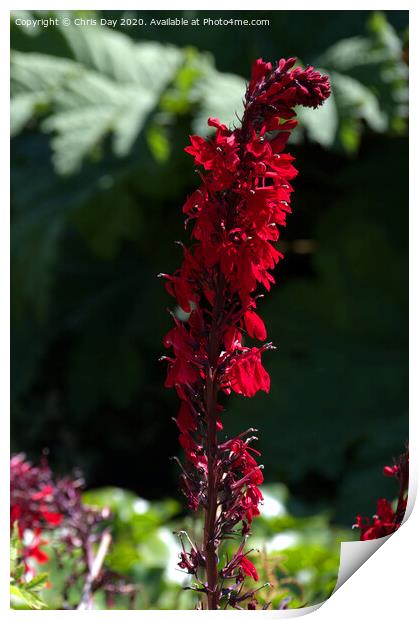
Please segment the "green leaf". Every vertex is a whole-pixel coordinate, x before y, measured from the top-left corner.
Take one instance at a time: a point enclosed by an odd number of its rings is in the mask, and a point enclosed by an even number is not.
[[[41,93],[49,100],[57,92],[64,87],[66,82],[71,79],[79,76],[83,70],[82,66],[72,60],[60,58],[59,57],[36,53],[26,53],[15,51],[11,51],[11,79],[12,99],[16,93]]]
[[[200,104],[199,110],[193,122],[193,128],[196,133],[201,134],[207,134],[212,130],[208,126],[207,121],[209,117],[215,117],[228,126],[232,127],[234,123],[238,124],[243,111],[243,95],[245,87],[245,80],[237,75],[222,73],[212,70],[195,84],[191,97],[196,97]]]
[[[118,540],[112,543],[110,550],[106,558],[106,564],[110,569],[123,574],[127,574],[140,562],[140,556],[138,551],[133,543],[132,539],[128,537],[124,539],[122,535]]]
[[[38,595],[23,589],[23,588],[11,584],[10,589],[11,609],[29,609],[38,610],[48,607],[45,603]]]
[[[49,577],[48,573],[44,572],[45,573],[39,573],[30,581],[25,584],[25,589],[28,591],[36,592],[41,590],[45,587]]]
[[[402,41],[386,18],[384,13],[376,12],[371,15],[367,23],[367,36],[352,37],[336,42],[317,58],[316,65],[323,65],[330,75],[336,102],[339,120],[338,140],[348,154],[352,154],[357,150],[363,128],[361,121],[365,121],[373,132],[391,131],[400,134],[406,132],[407,104],[408,98],[407,87],[408,71],[403,56]]]
[[[54,161],[58,171],[63,174],[73,173],[79,168],[84,158],[94,153],[109,133],[113,133],[113,148],[116,155],[121,157],[127,155],[144,126],[150,113],[158,104],[164,90],[174,78],[183,58],[182,52],[172,46],[155,43],[134,43],[125,35],[102,28],[67,28],[62,31],[69,41],[76,61],[66,60],[40,54],[28,54],[15,52],[12,57],[12,127],[15,134],[23,128],[38,107],[51,106],[51,112],[42,125],[44,131],[55,133],[51,142],[54,153]]]
[[[140,559],[142,565],[148,568],[152,568],[159,567],[164,568],[167,564],[169,555],[169,551],[166,545],[165,540],[161,535],[159,530],[150,533],[138,547],[138,551]],[[170,535],[174,535],[166,529],[168,528],[161,528]]]
[[[11,132],[12,136],[16,135],[24,128],[28,121],[42,109],[50,105],[55,94],[62,88],[64,83],[80,72],[80,67],[72,61],[35,53],[29,54],[11,51]]]
[[[346,75],[334,72],[331,76],[334,93],[337,104],[342,115],[355,117],[364,119],[374,131],[382,132],[388,128],[388,118],[384,111],[380,108],[380,104],[377,97],[372,91],[357,80]]]
[[[163,163],[167,161],[170,155],[171,147],[167,132],[165,128],[155,123],[149,129],[147,133],[147,141],[150,149],[156,161]]]
[[[36,23],[36,19],[33,11],[23,10],[15,10],[10,12],[10,16],[12,28],[14,27],[21,30],[26,36],[33,37],[37,36],[41,33],[43,29],[40,25]],[[30,25],[23,25],[21,21],[16,25],[16,21],[18,18],[22,20],[27,20]]]
[[[359,147],[361,136],[361,130],[360,123],[358,119],[348,118],[343,118],[339,130],[339,137],[345,151],[349,154],[356,153]]]
[[[83,494],[83,502],[89,505],[92,505],[101,508],[107,507],[123,521],[127,522],[139,511],[137,510],[138,502],[142,500],[136,496],[135,493],[116,487],[105,487],[100,489],[88,491]]]
[[[75,59],[86,68],[110,78],[111,82],[116,82],[120,84],[135,85],[141,89],[161,90],[173,77],[183,58],[183,53],[176,47],[155,42],[148,42],[134,43],[131,38],[120,32],[104,27],[81,28],[77,27],[62,27],[61,31],[72,51]]]
[[[15,571],[17,570],[21,547],[20,537],[19,539],[18,525],[17,521],[14,521],[10,542],[10,571],[11,575],[15,577]]]
[[[315,109],[299,107],[298,112],[298,117],[302,122],[307,132],[308,136],[312,141],[317,142],[326,148],[330,148],[333,143],[334,143],[338,126],[338,112],[335,99],[333,92],[327,101],[321,106]]]
[[[381,47],[384,48],[390,58],[399,59],[402,52],[402,42],[392,26],[386,18],[385,14],[379,11],[375,11],[368,20],[368,26],[369,30]]]
[[[211,56],[204,53],[200,53],[194,48],[184,48],[184,61],[174,79],[172,87],[169,87],[162,97],[161,104],[161,109],[172,114],[185,114],[191,111],[196,103],[196,93],[194,93],[194,86],[200,78],[213,69],[213,60]]]
[[[361,64],[369,64],[372,59],[372,50],[370,40],[364,37],[359,36],[340,40],[318,57],[317,62],[322,66],[344,73]]]
[[[11,101],[11,135],[12,137],[18,134],[32,117],[36,107],[43,99],[44,93],[40,92],[17,94]]]

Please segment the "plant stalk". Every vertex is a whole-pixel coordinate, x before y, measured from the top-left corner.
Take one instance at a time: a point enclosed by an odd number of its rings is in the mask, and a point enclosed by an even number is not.
[[[216,467],[218,446],[216,425],[217,413],[217,398],[218,388],[215,374],[220,346],[220,335],[219,324],[224,302],[223,296],[224,288],[224,281],[221,275],[218,283],[209,338],[209,368],[206,383],[206,415],[207,429],[206,442],[208,462],[207,495],[207,506],[205,512],[204,539],[204,546],[208,592],[207,601],[209,610],[215,610],[219,607],[218,603],[220,594],[217,587],[218,576],[217,563],[218,565],[217,546],[215,531],[215,527],[217,512],[217,487],[218,483]]]

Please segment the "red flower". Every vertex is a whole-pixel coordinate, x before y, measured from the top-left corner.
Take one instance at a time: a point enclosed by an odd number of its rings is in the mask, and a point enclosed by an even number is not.
[[[385,499],[380,499],[377,503],[377,508],[376,515],[373,516],[372,521],[367,518],[362,518],[358,514],[356,524],[361,532],[361,540],[368,540],[382,537],[392,533],[400,527],[400,523],[397,523],[395,519],[395,514],[389,501]]]
[[[46,544],[46,541],[41,539],[41,528],[36,528],[33,539],[29,545],[25,547],[24,552],[24,558],[27,559],[32,558],[40,564],[44,564],[49,560],[49,556],[41,548],[41,546]]]
[[[390,477],[395,477],[398,475],[399,469],[398,465],[393,465],[395,466],[386,466],[383,468],[383,472],[385,476]]]
[[[190,385],[195,383],[200,377],[196,364],[194,352],[195,350],[195,343],[191,335],[182,324],[177,324],[165,337],[164,343],[167,348],[172,347],[175,355],[174,359],[166,358],[170,361],[170,366],[165,385],[167,387],[172,387],[176,385]]]
[[[252,397],[260,390],[269,392],[270,386],[270,379],[269,375],[262,365],[261,360],[261,350],[256,347],[249,349],[244,347],[240,349],[241,356],[233,357],[230,367],[226,372],[226,377],[225,390],[228,394],[230,388],[237,393],[247,397]]]
[[[248,91],[249,93],[254,92],[257,85],[262,83],[266,76],[271,73],[272,69],[272,64],[269,62],[265,63],[261,57],[254,62],[252,69],[251,80],[249,84]]]
[[[179,437],[179,442],[183,449],[188,460],[192,463],[198,468],[204,471],[207,471],[207,456],[204,454],[202,446],[195,443],[190,434],[186,432],[187,433],[182,433]]]
[[[252,578],[256,581],[260,580],[259,579],[259,576],[255,567],[251,561],[246,558],[248,557],[242,556],[240,562],[241,569],[242,569],[244,573]]]
[[[199,136],[190,136],[191,146],[185,147],[185,151],[190,154],[195,158],[195,164],[203,166],[205,170],[209,170],[213,167],[215,158],[216,156],[216,152],[213,145],[209,143],[204,139]]]
[[[50,512],[47,510],[42,509],[40,513],[45,520],[46,521],[51,525],[56,526],[60,524],[63,518],[63,515],[59,513],[55,512]]]
[[[399,494],[395,510],[387,499],[378,499],[376,513],[371,519],[357,515],[355,525],[360,531],[360,540],[369,540],[379,538],[394,533],[400,526],[403,520],[405,514],[407,502],[409,471],[409,455],[407,448],[406,452],[400,456],[398,462],[391,467],[386,465],[383,471],[384,475],[397,478],[399,482]]]
[[[10,523],[12,528],[15,521],[18,521],[19,533],[22,538],[25,529],[34,530],[48,526],[56,526],[61,523],[63,516],[58,508],[56,496],[56,488],[52,482],[52,474],[46,463],[39,467],[35,467],[26,461],[23,454],[19,454],[12,457],[10,463],[11,467],[10,474],[11,492]]]
[[[254,516],[258,516],[260,513],[259,509],[259,505],[263,500],[263,496],[260,490],[256,484],[248,483],[245,496],[243,499],[243,507],[245,511],[247,521],[250,523],[252,522]]]
[[[192,412],[192,409],[189,403],[185,401],[182,401],[181,405],[176,422],[179,429],[182,433],[189,431],[195,431],[197,428],[197,424],[196,419]]]
[[[248,554],[242,554],[244,544],[242,543],[234,556],[221,571],[223,578],[229,578],[235,576],[237,583],[241,583],[243,580],[243,574],[252,578],[256,581],[259,581],[259,576],[255,567],[251,561],[245,556]],[[239,569],[238,573],[235,572]]]
[[[260,452],[255,449],[250,447],[246,442],[238,438],[236,438],[225,443],[223,447],[229,450],[233,468],[239,468],[243,471],[251,467],[256,467],[257,463],[253,456],[250,453],[251,450],[255,455],[260,456]]]
[[[217,119],[210,117],[207,124],[215,130],[209,139],[192,135],[185,151],[193,157],[195,166],[200,166],[201,186],[192,193],[183,206],[192,241],[189,248],[183,248],[183,262],[173,275],[164,274],[167,290],[187,315],[184,321],[175,320],[175,326],[164,339],[164,346],[174,352],[162,358],[168,363],[166,386],[175,388],[182,403],[176,421],[180,433],[179,440],[186,457],[181,476],[181,486],[190,507],[195,510],[201,506],[205,512],[204,540],[202,552],[182,550],[179,566],[196,575],[200,565],[206,568],[207,584],[202,588],[208,595],[208,609],[216,609],[223,587],[215,582],[219,577],[236,579],[236,588],[227,588],[227,601],[233,608],[240,608],[239,601],[254,597],[254,593],[238,594],[238,588],[246,575],[258,580],[256,569],[240,549],[222,569],[217,560],[217,548],[223,539],[235,535],[239,526],[243,535],[249,534],[251,521],[259,512],[263,474],[256,460],[260,453],[248,445],[255,437],[243,438],[248,432],[219,445],[216,434],[222,427],[217,396],[221,389],[227,395],[233,391],[246,397],[253,397],[259,390],[269,392],[270,378],[261,361],[262,352],[272,347],[268,343],[258,348],[246,346],[245,336],[263,341],[267,338],[266,326],[256,310],[260,286],[269,291],[275,280],[272,272],[282,257],[275,244],[290,212],[291,182],[297,174],[293,157],[284,151],[291,131],[296,125],[294,106],[299,104],[316,107],[330,95],[330,82],[311,67],[293,69],[295,58],[281,60],[274,65],[259,58],[253,65],[251,78],[244,97],[244,110],[241,126],[231,129]]]

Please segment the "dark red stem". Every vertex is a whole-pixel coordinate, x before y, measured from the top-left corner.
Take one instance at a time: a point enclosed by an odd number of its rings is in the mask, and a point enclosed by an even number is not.
[[[207,505],[205,513],[204,538],[204,550],[206,566],[206,574],[208,589],[208,609],[217,610],[220,594],[217,587],[218,575],[217,566],[218,562],[216,534],[215,529],[218,495],[217,488],[218,484],[216,467],[218,446],[216,425],[217,413],[217,400],[218,388],[216,376],[216,371],[220,345],[220,323],[224,302],[223,297],[224,285],[222,276],[218,281],[215,301],[213,310],[212,323],[209,338],[209,367],[206,382],[206,415],[207,429],[206,442],[208,462],[207,493]]]

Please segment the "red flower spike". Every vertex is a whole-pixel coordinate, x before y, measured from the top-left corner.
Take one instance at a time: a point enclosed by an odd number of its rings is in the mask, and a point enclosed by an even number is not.
[[[255,437],[243,438],[245,434],[219,444],[216,434],[222,429],[221,410],[217,402],[219,391],[252,397],[259,391],[270,392],[270,377],[262,363],[262,352],[271,347],[265,344],[260,347],[246,347],[246,336],[263,342],[267,336],[265,325],[256,308],[261,288],[268,291],[275,282],[272,271],[283,257],[275,245],[290,213],[291,182],[297,174],[293,157],[285,151],[290,133],[297,124],[294,108],[298,104],[313,107],[320,105],[330,94],[329,80],[310,67],[295,67],[295,57],[274,64],[258,59],[254,64],[244,99],[244,110],[241,126],[231,129],[214,117],[207,120],[213,131],[211,138],[190,135],[190,144],[185,149],[200,169],[201,186],[192,193],[183,206],[192,241],[188,249],[183,248],[183,263],[173,275],[165,275],[167,290],[187,315],[184,321],[175,320],[175,326],[165,337],[164,346],[172,351],[163,358],[168,364],[166,386],[175,388],[182,403],[176,422],[180,432],[179,440],[186,457],[181,476],[181,487],[192,510],[203,509],[205,516],[203,543],[200,549],[188,539],[192,551],[183,548],[179,566],[197,577],[207,598],[207,609],[218,609],[221,603],[238,609],[245,600],[255,606],[254,591],[243,592],[241,585],[246,576],[258,580],[257,570],[243,552],[243,543],[231,560],[223,565],[218,550],[223,541],[241,531],[243,536],[249,535],[252,521],[259,513],[263,475],[256,458],[261,454],[248,445]],[[224,589],[221,584],[223,578],[234,578],[237,585]],[[203,580],[197,574],[202,567],[207,577]]]

